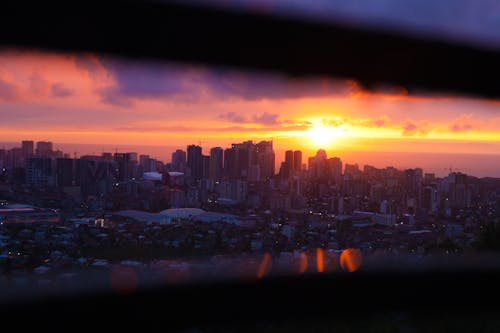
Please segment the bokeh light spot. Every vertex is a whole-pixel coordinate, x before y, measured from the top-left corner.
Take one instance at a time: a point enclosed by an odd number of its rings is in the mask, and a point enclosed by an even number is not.
[[[353,272],[359,269],[362,263],[362,257],[361,252],[357,249],[351,248],[347,248],[349,249],[344,250],[341,255],[340,258],[340,265],[342,269],[349,272]]]

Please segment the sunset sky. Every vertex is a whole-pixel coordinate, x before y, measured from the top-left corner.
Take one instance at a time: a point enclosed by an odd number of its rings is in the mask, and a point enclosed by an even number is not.
[[[18,142],[23,139],[46,140],[62,143],[83,143],[117,145],[177,146],[184,148],[188,144],[201,142],[205,149],[215,146],[227,147],[230,143],[245,140],[274,139],[276,149],[301,149],[308,155],[320,148],[325,148],[329,154],[339,155],[365,151],[376,152],[453,153],[500,155],[500,102],[452,96],[409,95],[403,87],[385,88],[375,92],[365,92],[354,81],[325,78],[292,78],[277,74],[240,72],[233,69],[211,68],[189,65],[132,62],[88,54],[74,55],[8,50],[0,51],[0,142]],[[391,163],[385,156],[383,162]]]

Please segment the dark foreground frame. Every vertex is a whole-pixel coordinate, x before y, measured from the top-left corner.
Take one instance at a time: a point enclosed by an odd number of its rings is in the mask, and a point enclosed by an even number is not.
[[[500,51],[476,49],[468,46],[407,37],[393,33],[348,28],[334,24],[309,23],[269,16],[260,16],[178,4],[125,1],[83,1],[76,3],[69,1],[7,1],[0,12],[0,45],[7,47],[36,48],[73,52],[96,52],[131,58],[204,63],[210,65],[227,65],[252,70],[272,70],[294,75],[325,75],[357,79],[367,88],[386,83],[405,86],[408,90],[422,89],[439,93],[448,92],[491,98],[500,98]],[[495,315],[498,311],[500,269],[480,270],[396,272],[385,271],[269,278],[263,280],[210,282],[142,287],[133,292],[122,294],[112,290],[103,290],[93,293],[76,293],[1,304],[0,317],[19,328],[30,326],[54,331],[103,328],[118,329],[160,330],[183,329],[204,326],[210,331],[225,327],[229,330],[261,329],[256,323],[272,323],[286,329],[307,330],[315,325],[345,324],[361,321],[384,326],[388,323],[399,325],[410,317],[410,325],[434,325],[448,319],[456,329],[484,328],[484,321],[492,329],[500,327]]]

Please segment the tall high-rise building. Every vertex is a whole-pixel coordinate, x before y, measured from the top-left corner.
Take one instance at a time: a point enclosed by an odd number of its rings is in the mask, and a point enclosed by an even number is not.
[[[324,179],[328,176],[327,163],[327,155],[324,149],[319,149],[315,157],[313,158],[309,158],[309,175],[311,179]]]
[[[113,161],[113,154],[109,152],[103,152],[101,155],[102,159],[106,161]]]
[[[94,195],[98,195],[110,193],[113,187],[113,184],[120,180],[122,171],[119,167],[118,162],[105,161],[101,159],[91,156],[87,157],[83,156],[81,158],[76,160],[75,171],[76,180],[80,187],[82,196]]]
[[[187,148],[187,165],[190,170],[190,175],[194,180],[198,180],[202,178],[203,172],[202,147],[195,145],[188,145]]]
[[[212,179],[217,180],[221,178],[222,177],[223,169],[223,149],[220,147],[215,147],[210,150],[210,156],[209,177]]]
[[[32,156],[27,159],[26,164],[26,182],[31,185],[51,185],[52,167],[52,162],[51,158],[47,157],[38,157]]]
[[[285,177],[289,177],[293,168],[294,164],[294,154],[292,150],[287,150],[285,153],[284,171],[284,175]]]
[[[142,168],[142,171],[145,172],[151,172],[151,165],[150,160],[151,160],[149,155],[142,154],[140,155],[139,156],[139,164]]]
[[[128,181],[134,177],[134,166],[137,160],[137,153],[114,153],[114,162],[116,163],[118,171],[118,181]],[[155,169],[151,171],[156,171]],[[135,163],[134,159],[135,157]]]
[[[5,164],[11,167],[20,168],[27,166],[26,165],[26,160],[24,157],[22,148],[16,147],[9,150],[6,157],[7,163]]]
[[[202,155],[202,179],[208,179],[210,175],[210,156],[208,155]]]
[[[294,151],[293,156],[293,169],[296,171],[301,171],[302,165],[302,152],[300,151]]]
[[[171,163],[172,171],[183,172],[183,174],[186,170],[187,161],[186,152],[182,150],[178,149],[176,151],[172,153],[172,158]]]
[[[23,158],[25,158],[25,159],[33,155],[34,153],[34,142],[32,141],[22,141],[22,146]]]
[[[127,161],[134,163],[137,163],[138,161],[138,154],[135,152],[127,152],[129,153],[125,153],[125,157]]]
[[[50,142],[40,141],[36,143],[36,155],[43,156],[51,156],[53,149],[53,147],[52,142]]]
[[[256,144],[257,158],[257,162],[260,168],[260,177],[263,181],[275,175],[275,153],[273,149],[273,141],[262,141]]]
[[[3,168],[4,167],[6,163],[5,162],[7,154],[6,150],[4,149],[0,149],[0,168]]]
[[[236,178],[238,174],[237,170],[236,149],[234,148],[226,148],[224,152],[223,159],[224,157],[224,166],[223,164],[224,176],[227,178],[232,179]]]
[[[336,185],[340,185],[342,182],[342,163],[341,159],[337,157],[333,157],[333,158],[328,159],[327,165],[328,164],[329,177]]]
[[[56,182],[58,187],[64,187],[71,186],[75,184],[74,179],[75,181],[74,170],[74,160],[70,158],[56,158]]]
[[[237,177],[240,178],[246,179],[248,175],[249,166],[250,166],[255,147],[252,141],[244,141],[246,142],[236,144],[232,144],[232,148],[236,151],[236,167]]]

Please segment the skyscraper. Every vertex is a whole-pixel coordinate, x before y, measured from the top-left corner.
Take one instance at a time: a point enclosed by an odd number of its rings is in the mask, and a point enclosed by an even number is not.
[[[309,175],[311,179],[317,179],[315,180],[324,179],[327,177],[327,155],[325,151],[326,150],[320,149],[314,158],[309,158]]]
[[[220,147],[215,147],[210,150],[210,156],[209,177],[212,179],[217,180],[221,178],[222,177],[223,167],[223,149]]]
[[[43,156],[50,156],[52,153],[53,149],[52,142],[50,142],[40,141],[36,143],[36,155]]]
[[[142,168],[142,171],[145,172],[150,172],[152,171],[151,166],[150,160],[151,160],[149,155],[145,155],[143,154],[139,156],[139,163]]]
[[[336,185],[340,185],[342,181],[342,163],[341,159],[337,157],[333,157],[333,158],[328,159],[328,165],[329,177]]]
[[[29,157],[26,162],[26,182],[31,185],[51,185],[52,167],[52,162],[51,158],[45,157]]]
[[[237,168],[236,153],[236,149],[234,148],[228,148],[224,150],[223,160],[224,158],[224,163],[223,167],[224,175],[226,178],[233,179],[237,177]]]
[[[257,161],[260,168],[260,177],[263,181],[275,175],[275,154],[273,148],[273,141],[262,141],[256,144],[257,157],[258,161]]]
[[[247,178],[248,174],[249,167],[251,163],[251,158],[255,149],[254,145],[252,141],[244,141],[246,142],[236,144],[232,144],[232,148],[236,151],[236,170],[238,178]]]
[[[190,170],[190,175],[194,180],[198,180],[202,178],[203,172],[202,149],[200,146],[194,145],[188,145],[187,148],[187,165]]]
[[[208,155],[202,155],[202,179],[208,179],[210,175],[210,156]]]
[[[172,167],[172,171],[183,172],[183,174],[186,170],[187,161],[186,160],[186,152],[182,150],[178,149],[176,151],[172,153],[172,158],[171,163]]]
[[[33,155],[34,153],[34,142],[32,141],[22,141],[22,146],[23,158],[25,158],[25,159]]]
[[[72,186],[74,183],[74,160],[70,158],[57,158],[56,163],[56,177],[57,186],[62,187]]]
[[[300,151],[294,151],[293,156],[293,169],[296,171],[301,171],[302,167],[302,152]]]
[[[287,150],[285,153],[285,158],[284,167],[284,171],[283,169],[284,176],[288,178],[291,174],[294,164],[294,154],[292,150]]]

